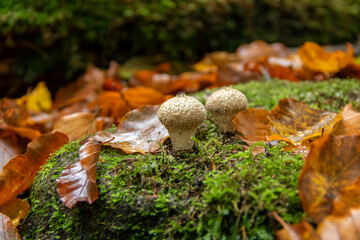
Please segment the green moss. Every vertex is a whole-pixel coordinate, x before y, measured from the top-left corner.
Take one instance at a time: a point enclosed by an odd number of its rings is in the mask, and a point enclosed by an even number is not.
[[[102,149],[98,166],[97,182],[99,191],[99,199],[92,204],[78,203],[70,211],[62,204],[56,191],[56,180],[66,166],[79,160],[77,152],[80,146],[79,142],[67,144],[51,157],[35,179],[30,198],[32,208],[27,218],[21,226],[20,231],[24,239],[204,239],[241,239],[246,237],[250,239],[273,239],[273,228],[278,224],[271,218],[271,212],[275,211],[286,221],[295,223],[304,217],[299,200],[297,186],[298,177],[304,162],[300,156],[282,152],[282,144],[272,147],[266,146],[266,154],[252,155],[250,150],[244,151],[242,142],[234,138],[221,135],[211,121],[207,120],[199,129],[195,139],[197,151],[175,155],[170,154],[168,141],[164,143],[162,152],[155,155],[125,154],[121,151],[106,147]],[[256,82],[234,86],[245,92],[249,99],[250,106],[265,106],[268,110],[276,104],[277,99],[292,96],[317,108],[327,108],[339,111],[342,106],[352,101],[358,109],[359,81],[351,80],[334,80],[327,82],[294,84],[280,81]],[[214,89],[195,94],[201,100]]]

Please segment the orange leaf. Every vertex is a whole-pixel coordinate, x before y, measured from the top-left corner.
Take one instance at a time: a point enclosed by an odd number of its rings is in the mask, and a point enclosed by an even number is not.
[[[27,200],[23,200],[19,198],[17,198],[11,200],[0,206],[0,212],[6,215],[11,219],[14,226],[18,225],[20,220],[25,219],[25,218],[27,214],[30,209],[30,205]]]
[[[355,78],[360,79],[360,65],[358,64],[353,63],[349,63],[346,67],[342,69],[337,73],[336,73],[335,77],[342,78]]]
[[[240,137],[246,141],[254,142],[261,141],[267,141],[267,137],[269,134],[269,120],[267,119],[269,112],[263,109],[259,109],[253,108],[251,109],[247,109],[236,114],[235,118],[233,120],[234,125],[236,130],[244,135],[245,138]]]
[[[358,178],[356,182],[354,184],[344,187],[343,189],[336,198],[333,203],[332,215],[339,216],[343,216],[347,214],[349,214],[349,210],[352,208],[359,208],[360,206],[360,178]]]
[[[304,221],[300,222],[300,223],[292,225],[287,225],[283,226],[284,228],[276,232],[276,239],[281,240],[320,240],[312,226],[308,222]]]
[[[331,215],[326,217],[318,226],[317,232],[320,237],[325,240],[338,240],[342,239],[345,240],[355,239],[359,239],[360,225],[360,209],[358,208],[356,209],[351,209],[347,215],[340,217]]]
[[[312,221],[319,223],[326,215],[330,214],[333,206],[333,201],[345,187],[354,183],[360,176],[360,135],[346,136],[340,136],[326,135],[315,141],[311,144],[311,148],[299,180],[299,193],[301,202],[304,210]]]
[[[80,161],[65,168],[62,172],[60,176],[56,181],[60,198],[68,208],[72,208],[74,204],[80,201],[86,201],[90,204],[94,202],[98,197],[98,192],[96,182],[96,177],[97,163],[99,159],[99,153],[101,149],[103,142],[97,140],[92,136],[79,150]]]
[[[257,40],[250,43],[251,44],[246,44],[242,45],[236,49],[236,54],[239,59],[246,61],[255,61],[260,59],[261,58],[272,56],[284,57],[288,55],[289,51],[289,50],[285,45],[281,43],[277,43],[269,44],[261,40]]]
[[[2,172],[0,172],[0,205],[17,196],[17,195],[30,187],[30,185],[34,178],[36,173],[39,169],[46,161],[49,155],[57,149],[62,146],[67,142],[67,137],[63,133],[57,132],[52,133],[43,135],[35,139],[31,142],[28,145],[26,153],[23,155],[18,155],[9,161],[3,168]]]
[[[11,219],[7,216],[1,213],[0,214],[0,239],[4,239],[5,240],[9,239],[14,240],[21,240],[21,238],[17,231],[16,227],[12,224]]]
[[[100,115],[101,116],[105,117],[120,118],[126,113],[131,110],[130,107],[126,101],[123,97],[122,93],[121,93],[117,91],[108,91],[101,93],[99,96],[99,106],[101,110]]]
[[[79,139],[85,136],[96,132],[95,119],[95,118],[94,114],[90,113],[81,112],[79,113],[75,113],[68,115],[66,115],[57,120],[55,124],[54,125],[54,130],[57,131],[65,133],[68,137],[70,143],[74,140]]]
[[[17,144],[19,144],[18,139],[14,131],[10,130],[1,130],[0,133],[0,173],[2,169],[13,157],[14,157],[18,154],[22,153],[23,148]]]
[[[306,42],[303,46],[298,49],[298,54],[303,62],[303,65],[307,68],[313,71],[318,72],[333,74],[338,72],[345,67],[350,63],[354,61],[354,50],[351,44],[347,43],[347,52],[340,51],[332,52],[326,52],[322,47],[317,44],[313,42]]]
[[[303,141],[329,133],[333,130],[335,125],[341,120],[341,115],[328,111],[312,109],[305,104],[298,101],[292,98],[286,98],[279,101],[278,105],[269,113],[270,129],[270,135],[267,140],[285,140],[296,146],[300,145]]]
[[[352,106],[352,104],[349,104],[345,106],[340,114],[342,117],[342,119],[338,125],[335,129],[333,133],[335,135],[351,135],[360,134],[360,113],[355,111]]]
[[[160,148],[159,143],[162,143],[169,135],[165,127],[162,125],[157,116],[159,106],[145,106],[143,107],[132,111],[128,113],[123,117],[119,126],[115,133],[113,134],[102,132],[100,132],[94,137],[99,140],[103,141],[112,137],[115,138],[112,140],[104,145],[109,145],[115,148],[119,148],[128,153],[139,152],[143,154],[146,152],[154,152]]]
[[[163,103],[166,99],[166,98],[163,94],[156,90],[152,88],[148,87],[143,87],[142,86],[138,87],[130,88],[122,92],[124,98],[126,102],[130,105],[132,109],[138,108],[147,105],[157,105]]]

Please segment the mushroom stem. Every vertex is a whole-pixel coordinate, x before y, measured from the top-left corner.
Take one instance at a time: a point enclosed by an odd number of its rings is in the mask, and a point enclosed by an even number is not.
[[[235,116],[235,113],[234,115],[230,115],[218,114],[213,114],[214,119],[217,124],[220,131],[224,133],[227,132],[235,132],[236,129],[235,128],[232,122],[232,121]]]
[[[193,149],[194,141],[191,137],[195,136],[196,131],[196,127],[195,129],[181,130],[183,131],[176,130],[172,130],[168,129],[173,149],[176,151],[179,151],[184,150],[184,151]]]

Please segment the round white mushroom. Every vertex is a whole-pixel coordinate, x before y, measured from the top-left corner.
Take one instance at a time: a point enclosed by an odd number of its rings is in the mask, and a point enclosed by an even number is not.
[[[219,128],[220,131],[224,133],[229,132],[235,132],[235,128],[232,121],[236,114],[241,111],[246,109],[247,105],[247,98],[243,93],[238,90],[234,89],[230,87],[225,87],[215,92],[210,95],[206,102],[206,109],[210,112]]]
[[[165,127],[168,130],[173,148],[176,151],[189,150],[193,148],[194,142],[191,137],[195,135],[197,127],[206,119],[206,109],[196,98],[188,96],[185,94],[180,94],[164,102],[161,106],[158,112],[158,117],[161,122]]]

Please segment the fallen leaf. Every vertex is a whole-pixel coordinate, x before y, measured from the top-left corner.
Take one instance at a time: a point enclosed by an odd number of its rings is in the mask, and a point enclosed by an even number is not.
[[[333,206],[331,214],[335,216],[343,216],[347,214],[349,214],[350,209],[353,208],[359,208],[360,206],[360,179],[359,177],[355,183],[345,187],[342,190],[334,200],[333,202]]]
[[[342,78],[355,78],[360,79],[360,64],[350,63],[349,64],[345,66],[345,67],[335,74],[335,77]]]
[[[306,221],[302,221],[302,222],[293,225],[289,225],[285,223],[281,223],[285,225],[283,225],[283,229],[276,231],[276,239],[281,240],[320,240],[311,224]]]
[[[234,126],[237,131],[241,133],[245,137],[239,136],[244,140],[252,143],[260,141],[267,141],[267,137],[269,134],[269,123],[268,116],[269,112],[264,109],[255,108],[251,108],[240,112],[236,114],[233,120]]]
[[[122,119],[117,129],[114,134],[104,132],[100,132],[94,137],[101,141],[105,141],[106,139],[113,138],[113,140],[105,144],[113,147],[122,149],[124,152],[129,153],[139,152],[143,154],[147,152],[154,152],[160,148],[159,143],[163,143],[164,141],[169,135],[165,127],[162,125],[157,116],[159,106],[145,106],[141,108],[133,110],[125,115]]]
[[[333,134],[336,135],[353,135],[360,134],[360,113],[355,111],[352,106],[352,104],[349,104],[345,106],[340,114],[342,117],[342,119],[334,130]]]
[[[30,209],[30,205],[27,200],[23,200],[19,198],[15,198],[5,203],[0,206],[0,212],[8,216],[11,220],[14,226],[16,226],[19,224],[20,220],[25,219],[25,218],[27,214]]]
[[[79,112],[81,113],[75,113],[68,115],[62,117],[55,122],[54,127],[54,131],[57,131],[65,133],[68,137],[70,142],[75,141],[73,140],[79,139],[87,135],[89,135],[96,132],[95,119],[95,115],[92,113]]]
[[[163,103],[166,99],[167,101],[167,97],[158,91],[152,88],[139,86],[140,87],[135,87],[127,89],[122,92],[124,98],[127,103],[127,104],[131,106],[131,109],[135,109],[146,105],[157,105]]]
[[[47,88],[44,82],[40,82],[35,88],[34,90],[22,97],[18,99],[17,100],[18,105],[23,105],[21,104],[25,103],[27,109],[30,110],[42,112],[49,112],[52,108],[52,103],[51,94]]]
[[[292,98],[285,98],[280,100],[277,106],[269,112],[270,130],[270,135],[267,140],[284,140],[289,142],[293,145],[296,146],[300,145],[304,141],[330,133],[341,119],[341,116],[333,112],[313,109],[306,105]]]
[[[17,196],[17,195],[30,187],[30,185],[34,178],[36,173],[39,169],[46,161],[48,157],[51,153],[59,148],[64,145],[67,141],[67,137],[63,133],[57,132],[49,134],[45,134],[35,139],[31,142],[28,145],[26,153],[23,155],[18,155],[10,160],[3,168],[3,169],[0,173],[0,205],[4,203]]]
[[[351,44],[347,43],[347,52],[340,51],[332,52],[326,52],[322,47],[317,44],[313,42],[307,42],[302,46],[301,46],[297,52],[301,59],[305,67],[313,71],[318,72],[333,74],[338,72],[354,61],[354,50]]]
[[[340,136],[326,135],[314,141],[311,145],[310,153],[308,155],[299,180],[299,190],[300,200],[304,210],[311,221],[318,223],[326,216],[330,214],[332,209],[334,200],[344,188],[354,183],[360,176],[360,135],[344,136]]]
[[[265,57],[274,56],[281,57],[285,57],[289,54],[289,50],[285,45],[281,43],[277,43],[269,44],[261,40],[257,40],[255,41],[254,41],[249,44],[244,44],[237,48],[235,53],[239,59],[243,60],[244,61],[255,61]]]
[[[359,208],[355,209],[351,209],[347,215],[340,217],[331,215],[326,217],[318,226],[317,232],[321,239],[328,240],[342,240],[359,239],[360,235],[360,209]]]
[[[0,214],[0,239],[7,240],[21,240],[21,238],[17,231],[16,227],[13,225],[11,219],[7,216],[1,213]]]
[[[99,159],[99,153],[104,142],[98,140],[91,136],[86,143],[82,145],[79,151],[80,161],[67,167],[63,170],[60,176],[56,181],[60,198],[68,208],[72,208],[74,204],[80,201],[86,201],[90,204],[94,202],[98,197],[98,192],[96,183],[96,179],[97,163]],[[106,141],[110,141],[107,138]]]
[[[124,98],[122,93],[117,91],[107,91],[100,94],[98,100],[98,105],[100,109],[100,111],[99,116],[106,117],[110,117],[115,119],[123,117],[127,112],[131,110],[131,109],[127,102]]]
[[[19,144],[18,138],[14,131],[13,131],[9,129],[8,130],[4,129],[6,130],[0,130],[0,173],[2,169],[13,157],[14,157],[18,154],[22,153],[23,149],[21,145],[20,147]]]

